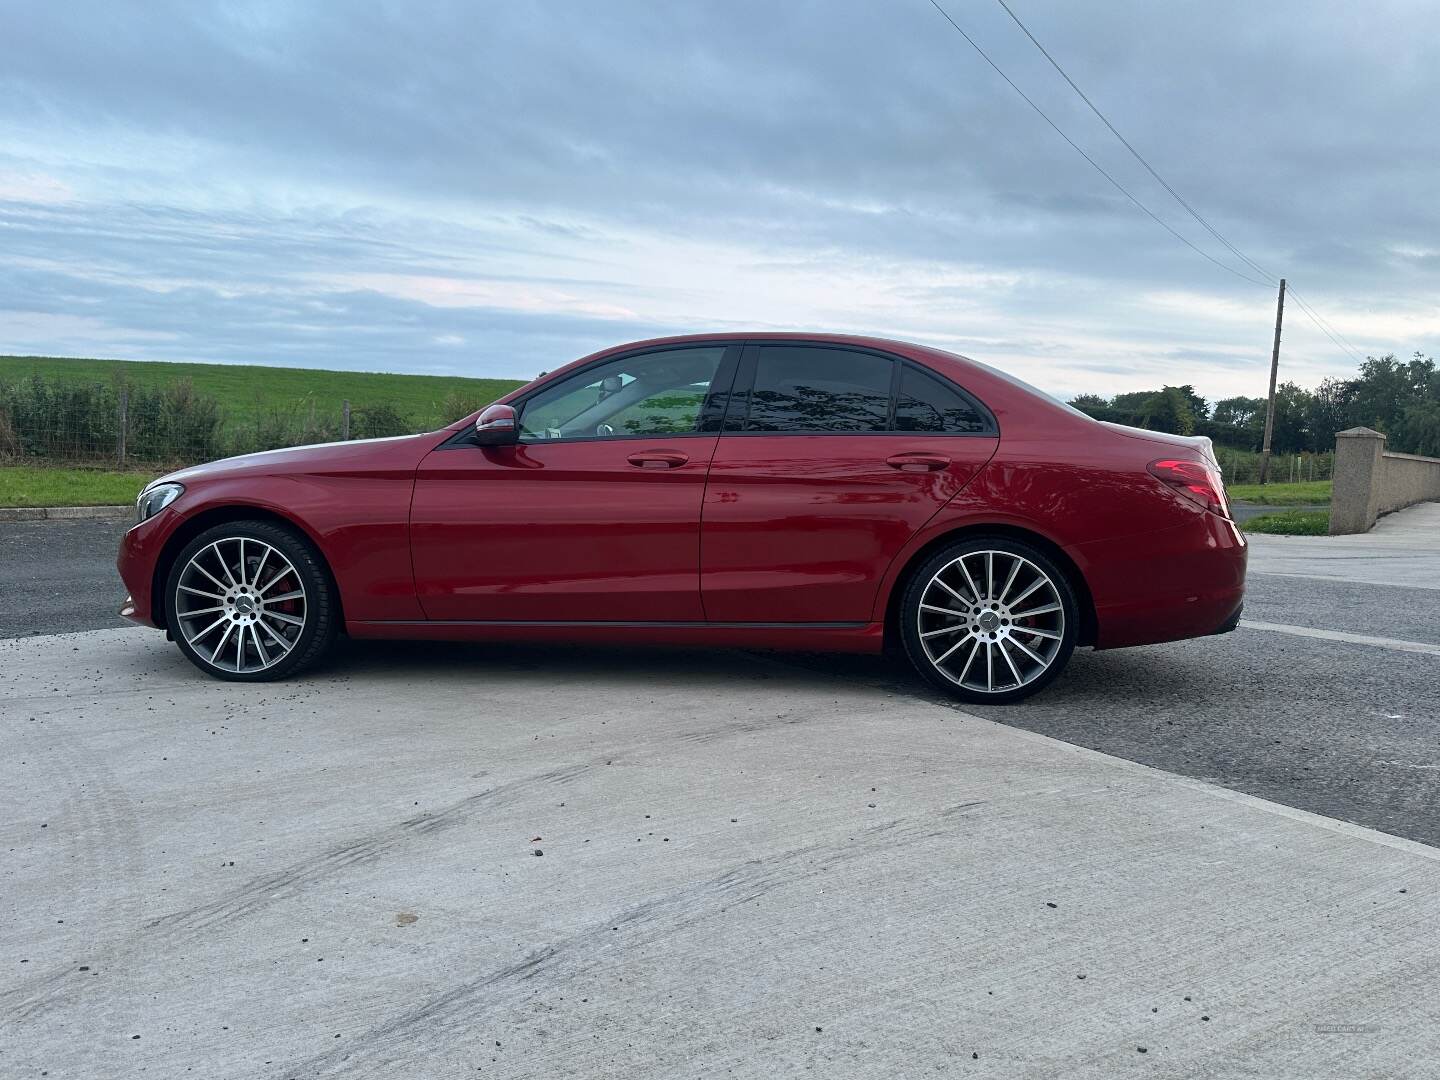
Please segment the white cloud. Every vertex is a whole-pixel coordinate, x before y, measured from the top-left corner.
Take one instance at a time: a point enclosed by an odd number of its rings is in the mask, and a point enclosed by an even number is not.
[[[360,7],[338,21],[320,7],[252,0],[212,10],[160,0],[140,13],[82,0],[12,19],[0,87],[0,305],[30,313],[0,324],[0,348],[296,363],[524,375],[605,344],[659,332],[731,328],[847,330],[912,338],[964,351],[1053,390],[1112,392],[1183,380],[1213,398],[1263,390],[1275,297],[1224,274],[1166,235],[1095,176],[927,7],[847,1],[570,5]],[[1419,122],[1440,92],[1440,73],[1425,50],[1440,26],[1440,11],[1376,0],[1360,43],[1346,14],[1291,0],[1260,9],[1238,0],[1202,6],[1033,2],[1027,20],[1129,137],[1213,222],[1259,261],[1284,273],[1345,337],[1367,352],[1435,350],[1440,334],[1437,180],[1440,128]],[[996,7],[965,11],[969,28],[1060,123],[1151,206],[1207,250],[1225,255],[1101,129]],[[1292,307],[1282,353],[1284,375],[1305,383],[1352,369],[1353,361]]]

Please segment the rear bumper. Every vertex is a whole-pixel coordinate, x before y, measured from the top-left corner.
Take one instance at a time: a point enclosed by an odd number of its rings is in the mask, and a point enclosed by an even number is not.
[[[1233,522],[1208,512],[1201,512],[1190,522],[1174,528],[1115,541],[1079,546],[1071,553],[1083,569],[1095,603],[1097,625],[1096,648],[1104,649],[1143,645],[1226,632],[1237,626],[1242,606],[1248,552],[1244,536]]]
[[[1241,619],[1244,605],[1242,603],[1229,618],[1217,628],[1211,632],[1210,636],[1217,636],[1231,632],[1237,628]]]

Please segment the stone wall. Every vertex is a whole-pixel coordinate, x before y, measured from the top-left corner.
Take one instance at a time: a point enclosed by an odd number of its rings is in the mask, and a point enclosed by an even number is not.
[[[1386,436],[1369,428],[1357,427],[1337,434],[1333,492],[1329,532],[1333,534],[1366,532],[1373,526],[1378,516],[1423,501],[1440,499],[1440,459],[1385,452]]]

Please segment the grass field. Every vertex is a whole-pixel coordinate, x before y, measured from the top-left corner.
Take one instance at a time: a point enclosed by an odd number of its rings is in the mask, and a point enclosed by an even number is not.
[[[32,507],[118,505],[133,502],[144,484],[155,477],[156,472],[123,472],[70,468],[0,467],[0,507]]]
[[[1245,532],[1283,535],[1328,535],[1329,511],[1302,511],[1290,510],[1257,516],[1244,523],[1241,527]]]
[[[517,380],[351,372],[277,367],[40,357],[0,356],[0,383],[15,382],[37,372],[46,378],[111,385],[121,376],[133,386],[164,388],[182,379],[190,379],[196,392],[219,399],[229,419],[244,422],[262,409],[309,409],[312,405],[319,414],[336,415],[348,398],[353,410],[386,403],[420,427],[441,427],[465,414],[446,415],[446,401],[483,406],[521,383]]]
[[[1327,480],[1298,483],[1244,484],[1227,485],[1227,494],[1232,501],[1247,502],[1264,505],[1286,506],[1309,505],[1329,505],[1332,493],[1332,482]]]

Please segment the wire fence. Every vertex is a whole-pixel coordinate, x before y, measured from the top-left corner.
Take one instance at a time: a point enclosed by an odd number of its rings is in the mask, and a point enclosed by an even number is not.
[[[1308,453],[1296,454],[1272,454],[1267,477],[1270,483],[1291,483],[1333,480],[1334,452]],[[1253,452],[1217,447],[1216,454],[1227,485],[1259,483],[1261,454]]]
[[[62,464],[123,469],[134,466],[182,466],[231,455],[312,443],[408,434],[438,428],[481,405],[452,394],[434,415],[412,417],[385,403],[352,407],[348,400],[327,408],[310,401],[282,403],[256,401],[241,409],[225,408],[217,398],[197,393],[187,379],[161,387],[139,387],[121,383],[110,385],[47,379],[38,375],[0,386],[0,464]]]

